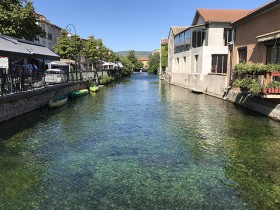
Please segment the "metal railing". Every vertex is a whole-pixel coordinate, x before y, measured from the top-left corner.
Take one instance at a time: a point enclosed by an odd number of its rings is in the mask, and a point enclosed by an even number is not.
[[[32,90],[36,88],[41,88],[47,86],[49,86],[45,84],[45,74],[43,73],[38,73],[33,75],[27,74],[16,75],[4,74],[0,75],[0,96]],[[69,73],[67,82],[73,82],[77,80],[79,81],[83,81],[92,80],[94,77],[94,72],[92,71],[81,71],[77,74],[78,78],[76,80],[76,74],[72,73]],[[50,84],[53,85],[57,85],[55,84]]]

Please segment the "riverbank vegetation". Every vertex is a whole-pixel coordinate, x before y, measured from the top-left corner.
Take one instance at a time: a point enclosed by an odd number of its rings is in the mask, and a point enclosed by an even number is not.
[[[264,93],[264,94],[269,93],[277,94],[280,93],[280,81],[279,81],[273,77],[279,77],[280,75],[280,65],[278,64],[271,64],[265,65],[254,63],[240,63],[235,66],[235,75],[237,79],[235,79],[233,83],[233,87],[238,87],[243,91],[247,91],[253,94]]]
[[[157,52],[149,56],[148,68],[148,72],[151,73],[157,74],[157,72],[160,66],[160,54],[161,53]]]

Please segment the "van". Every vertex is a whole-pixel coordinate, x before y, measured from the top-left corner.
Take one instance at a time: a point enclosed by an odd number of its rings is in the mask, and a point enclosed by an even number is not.
[[[45,72],[45,84],[54,84],[67,82],[67,76],[65,72],[63,70],[59,69],[47,69]]]

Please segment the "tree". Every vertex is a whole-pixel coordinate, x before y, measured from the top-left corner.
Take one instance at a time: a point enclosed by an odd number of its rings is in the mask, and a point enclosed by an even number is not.
[[[58,37],[57,42],[53,47],[54,52],[58,54],[61,57],[67,59],[75,59],[75,55],[78,56],[82,47],[80,46],[82,45],[80,40],[78,36],[77,35],[72,36],[69,40],[68,36],[68,32],[65,30],[64,29],[61,33],[60,37]]]
[[[39,36],[45,36],[45,32],[40,26],[36,24],[37,20],[32,1],[26,0],[0,0],[0,34],[33,41],[38,39]]]
[[[136,69],[142,69],[144,65],[142,62],[137,60],[137,62],[135,68]]]
[[[99,54],[99,50],[97,48],[97,42],[94,38],[94,36],[90,36],[83,44],[83,46],[81,50],[80,54],[86,58],[87,59],[91,60],[92,62],[95,61],[99,60],[100,59]]]
[[[160,54],[157,52],[149,56],[149,60],[148,65],[149,65],[148,70],[148,72],[153,73],[157,73],[158,70],[160,65]]]
[[[166,68],[168,65],[168,44],[165,44],[161,46],[161,66],[163,69],[167,69]]]
[[[122,64],[123,65],[122,72],[123,75],[130,75],[133,71],[133,65],[130,60],[126,57],[122,57],[121,56],[120,61]]]
[[[127,56],[128,60],[133,64],[133,69],[137,69],[138,65],[137,66],[138,62],[137,57],[136,58],[135,51],[134,50],[130,50]]]

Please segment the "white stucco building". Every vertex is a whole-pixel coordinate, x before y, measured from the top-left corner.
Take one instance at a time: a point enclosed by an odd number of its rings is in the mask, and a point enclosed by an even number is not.
[[[172,72],[173,66],[172,67],[173,62],[174,48],[174,39],[175,35],[176,35],[185,30],[189,27],[186,26],[172,26],[170,29],[168,39],[168,71]]]
[[[228,49],[228,43],[232,41],[232,33],[231,22],[235,21],[248,14],[251,11],[245,10],[221,10],[201,9],[197,9],[191,27],[186,27],[178,33],[174,33],[171,28],[169,36],[169,47],[173,49],[169,49],[169,68],[172,74],[171,81],[172,84],[188,88],[196,88],[202,90],[208,94],[213,95],[218,97],[222,97],[224,93],[224,88],[230,83],[227,80],[227,67],[228,63],[227,59]],[[174,34],[174,43],[172,43],[172,34]]]
[[[44,37],[39,37],[38,43],[42,44],[41,45],[46,47],[50,49],[51,50],[53,49],[53,45],[57,43],[57,38],[60,36],[61,32],[61,28],[51,23],[47,20],[46,20],[45,16],[38,14],[37,15],[38,21],[38,25],[46,32],[46,36]]]

